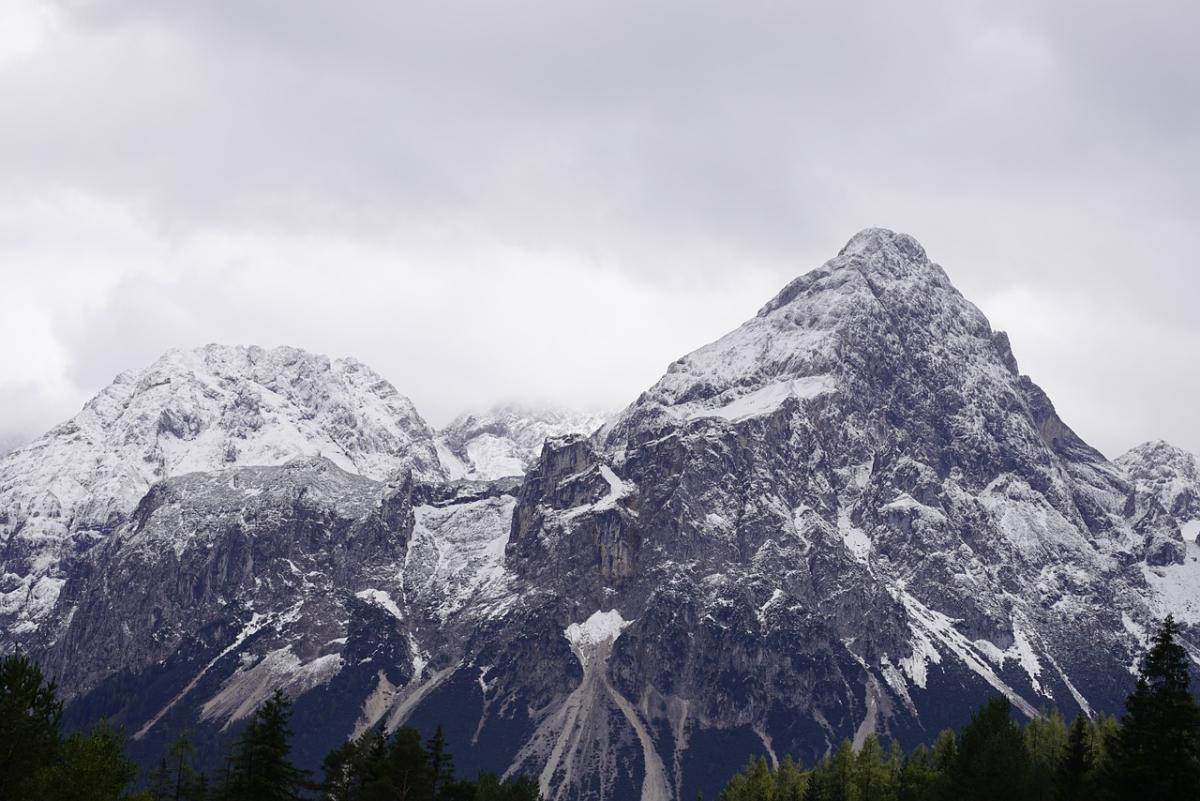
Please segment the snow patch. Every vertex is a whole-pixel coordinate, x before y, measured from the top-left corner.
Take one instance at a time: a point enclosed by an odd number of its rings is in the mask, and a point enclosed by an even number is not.
[[[1200,585],[1200,543],[1192,541],[1185,543],[1184,563],[1156,567],[1142,564],[1142,571],[1153,592],[1149,602],[1155,617],[1165,617],[1169,612],[1181,623],[1200,624],[1200,594],[1196,593]]]
[[[683,404],[672,409],[674,413],[686,419],[716,417],[731,421],[737,421],[769,414],[775,411],[789,398],[810,399],[826,393],[835,391],[837,387],[835,379],[829,375],[818,375],[776,382],[725,401],[722,397],[705,401]],[[710,406],[715,401],[721,405]]]
[[[573,623],[567,626],[563,633],[566,639],[577,649],[600,644],[614,642],[625,628],[630,625],[632,621],[625,621],[617,610],[613,609],[607,612],[597,611],[582,623]]]
[[[858,562],[869,565],[869,558],[872,546],[871,540],[866,533],[852,524],[849,510],[845,509],[838,512],[838,528],[846,547]]]
[[[398,620],[402,620],[403,616],[399,608],[392,599],[389,593],[385,591],[370,588],[361,591],[355,594],[356,597],[382,609],[389,612],[394,617]]]

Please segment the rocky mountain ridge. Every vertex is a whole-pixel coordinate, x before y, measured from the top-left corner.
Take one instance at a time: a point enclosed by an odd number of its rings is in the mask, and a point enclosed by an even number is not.
[[[956,723],[985,696],[1001,691],[1026,715],[1049,703],[1068,712],[1118,709],[1151,619],[1169,611],[1184,621],[1189,653],[1200,664],[1200,556],[1191,540],[1196,458],[1154,443],[1111,463],[1072,432],[1040,389],[1019,371],[1007,342],[907,235],[868,228],[825,265],[795,280],[742,327],[673,363],[661,380],[591,436],[565,432],[515,460],[524,475],[488,481],[450,480],[441,473],[454,432],[418,437],[422,459],[385,476],[307,452],[281,464],[233,466],[165,478],[64,570],[62,590],[29,639],[70,693],[74,720],[112,716],[136,733],[148,759],[169,732],[188,725],[210,755],[270,688],[283,685],[296,699],[298,729],[311,717],[346,735],[375,724],[443,725],[463,768],[532,773],[550,799],[679,799],[712,792],[751,754],[817,756],[842,738],[877,733],[910,742]],[[483,434],[518,443],[514,426],[463,420],[459,445]],[[310,765],[334,742],[300,743]]]
[[[442,478],[432,431],[406,397],[364,365],[352,359],[331,360],[292,348],[208,346],[194,350],[171,350],[147,369],[122,373],[73,418],[0,460],[0,621],[6,640],[34,631],[52,607],[74,560],[121,525],[153,483],[174,475],[246,465],[274,465],[302,456],[323,456],[351,471],[380,479],[406,467],[427,478]]]

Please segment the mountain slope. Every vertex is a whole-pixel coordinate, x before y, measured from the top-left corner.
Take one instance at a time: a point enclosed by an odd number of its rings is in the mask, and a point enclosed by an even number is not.
[[[153,482],[171,476],[243,465],[273,465],[304,455],[323,455],[348,470],[381,480],[405,466],[428,478],[442,476],[433,445],[433,433],[408,400],[367,367],[353,360],[331,360],[291,348],[265,349],[211,345],[197,350],[172,350],[145,370],[123,373],[70,420],[0,461],[0,622],[9,638],[30,633],[52,606],[74,559],[121,524]]]
[[[595,434],[551,437],[519,478],[473,482],[405,472],[386,484],[318,459],[181,476],[156,485],[114,532],[76,564],[40,635],[39,654],[72,694],[75,720],[110,715],[138,734],[147,759],[173,730],[189,725],[212,757],[266,688],[281,684],[297,697],[297,729],[320,719],[322,736],[301,742],[301,757],[311,766],[340,738],[379,722],[431,728],[441,722],[462,768],[531,773],[549,799],[683,799],[713,792],[749,755],[817,757],[843,738],[881,733],[910,743],[955,724],[988,695],[1004,692],[1025,715],[1040,707],[1116,711],[1133,681],[1129,670],[1153,616],[1178,609],[1192,658],[1200,660],[1200,616],[1186,616],[1200,579],[1175,498],[1153,470],[1158,456],[1112,464],[1073,433],[1038,386],[1021,374],[1006,342],[910,236],[869,228],[825,265],[795,280],[741,328],[675,362],[662,379]]]
[[[551,409],[508,404],[495,407],[486,413],[461,415],[439,432],[437,437],[438,453],[446,472],[453,479],[491,480],[508,476],[523,475],[536,460],[546,439],[569,434],[590,434],[604,423],[604,416]]]

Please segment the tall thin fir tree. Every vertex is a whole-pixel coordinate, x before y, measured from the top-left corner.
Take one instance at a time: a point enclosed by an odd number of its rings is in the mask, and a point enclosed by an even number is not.
[[[1170,614],[1155,631],[1149,651],[1142,660],[1135,689],[1126,702],[1126,710],[1117,734],[1112,743],[1107,777],[1110,795],[1116,801],[1175,801],[1200,797],[1200,708],[1191,693],[1188,654],[1178,641],[1179,627]]]
[[[274,694],[258,708],[243,731],[233,752],[227,785],[223,790],[222,798],[232,801],[297,801],[309,786],[305,773],[290,762],[290,701],[282,691],[276,690]]]

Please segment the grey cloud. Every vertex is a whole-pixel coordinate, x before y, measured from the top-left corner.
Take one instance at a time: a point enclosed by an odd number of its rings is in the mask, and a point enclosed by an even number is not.
[[[63,4],[62,28],[28,58],[0,66],[0,105],[21,110],[0,125],[0,168],[14,196],[39,197],[65,188],[126,205],[142,220],[163,274],[130,278],[118,294],[55,329],[72,355],[74,383],[93,389],[113,371],[145,361],[161,343],[286,335],[316,349],[369,357],[368,332],[324,310],[307,330],[283,307],[221,293],[222,270],[289,272],[261,254],[197,265],[196,240],[249,237],[285,242],[311,236],[365,244],[381,254],[387,292],[441,273],[466,282],[489,270],[487,253],[526,253],[547,264],[545,297],[497,297],[515,316],[545,313],[545,303],[577,303],[570,286],[607,274],[615,299],[640,295],[675,308],[661,317],[697,340],[685,343],[643,319],[606,352],[583,342],[597,331],[574,330],[580,356],[625,360],[630,376],[597,404],[620,403],[678,353],[723,333],[697,291],[737,298],[719,323],[733,325],[752,288],[777,286],[828,258],[857,228],[882,224],[915,234],[981,306],[1015,287],[1097,311],[1076,316],[1071,349],[1055,349],[1021,331],[1030,321],[997,305],[1021,359],[1089,438],[1111,452],[1156,435],[1200,450],[1200,427],[1186,401],[1200,390],[1194,359],[1198,195],[1200,68],[1190,37],[1200,21],[1200,6],[1175,0],[1140,8],[1113,2],[919,3],[421,3],[93,2]],[[445,311],[453,330],[410,358],[379,354],[403,390],[438,410],[515,393],[561,395],[553,370],[538,374],[470,321],[488,313],[482,298]],[[1126,369],[1110,357],[1112,326],[1140,349]],[[1151,349],[1137,333],[1174,319],[1183,330]],[[380,326],[382,336],[418,336],[417,315]],[[583,369],[569,375],[572,403],[591,392]],[[1128,374],[1157,378],[1150,397],[1121,381]],[[16,235],[0,227],[2,261]]]

